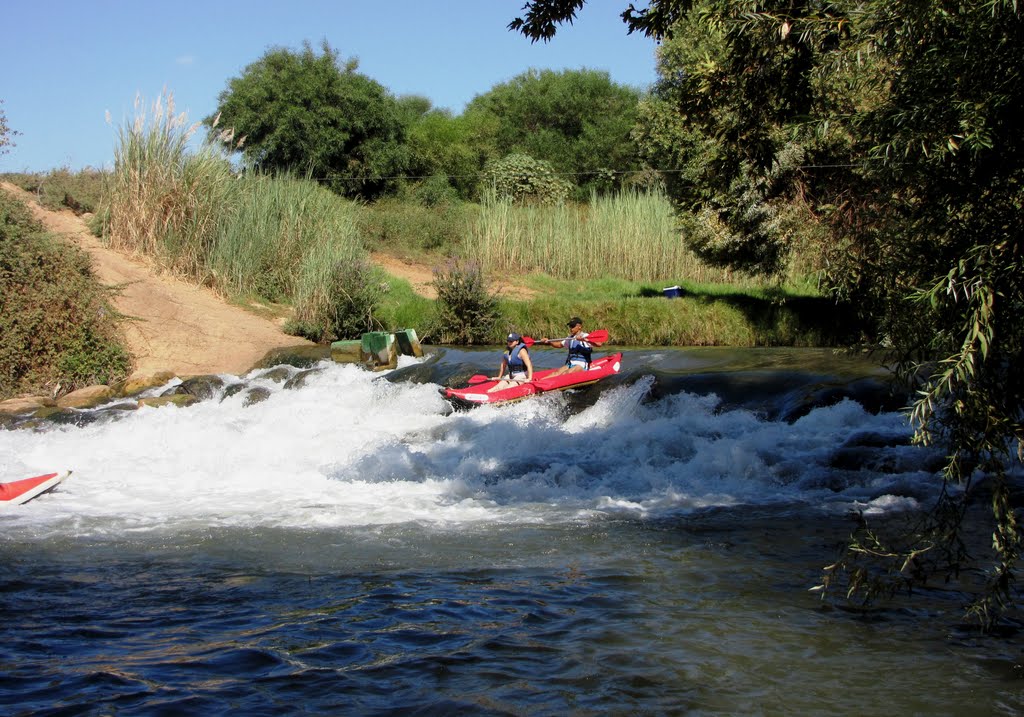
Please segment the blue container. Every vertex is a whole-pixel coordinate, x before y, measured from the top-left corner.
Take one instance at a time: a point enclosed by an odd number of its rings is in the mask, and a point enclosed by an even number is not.
[[[681,287],[677,285],[677,286],[668,287],[663,289],[663,293],[666,298],[678,298],[682,296],[682,291]]]

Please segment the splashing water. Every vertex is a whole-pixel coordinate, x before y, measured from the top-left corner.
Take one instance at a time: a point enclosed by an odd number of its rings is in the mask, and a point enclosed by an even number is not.
[[[117,422],[0,432],[0,474],[14,478],[65,468],[75,472],[59,491],[33,502],[8,521],[7,530],[40,536],[71,530],[80,535],[186,529],[202,526],[332,527],[417,522],[450,525],[477,523],[555,523],[609,515],[663,516],[717,505],[799,503],[844,510],[854,501],[873,501],[878,509],[898,509],[915,499],[886,497],[916,476],[919,450],[906,445],[907,423],[898,413],[869,414],[853,400],[818,408],[793,423],[767,420],[745,409],[720,410],[718,397],[681,392],[650,401],[651,375],[603,392],[595,403],[574,414],[568,410],[564,394],[452,414],[432,383],[390,383],[359,367],[324,362],[297,389],[287,390],[255,373],[248,380],[271,391],[268,400],[247,407],[240,393],[185,407],[142,408]],[[865,476],[860,468],[839,479],[830,462],[837,447],[862,431],[890,436],[886,459],[891,471]]]

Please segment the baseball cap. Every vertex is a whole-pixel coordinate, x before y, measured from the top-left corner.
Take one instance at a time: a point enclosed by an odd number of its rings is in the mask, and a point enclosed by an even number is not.
[[[567,327],[572,328],[577,325],[581,325],[583,323],[581,318],[573,316],[567,323]]]
[[[506,340],[508,342],[514,341],[519,342],[522,338],[521,334],[516,333],[509,333]]]

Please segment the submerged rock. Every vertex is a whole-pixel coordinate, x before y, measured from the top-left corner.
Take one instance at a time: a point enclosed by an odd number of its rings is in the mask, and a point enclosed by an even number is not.
[[[165,384],[176,377],[175,373],[168,371],[152,371],[148,372],[138,372],[131,375],[124,383],[121,387],[121,395],[126,396],[133,396],[148,389],[157,387]]]
[[[221,400],[224,400],[239,393],[247,388],[247,384],[240,382],[229,385],[225,388],[222,394]]]
[[[82,427],[95,422],[103,414],[99,412],[84,411],[72,409],[63,409],[51,413],[44,418],[49,422],[60,425],[72,425],[78,427]]]
[[[22,397],[10,399],[0,402],[0,415],[15,416],[15,415],[31,413],[43,407],[48,407],[56,406],[56,401],[46,397],[32,396],[30,397]]]
[[[299,368],[307,368],[330,357],[330,345],[300,345],[275,349],[268,352],[254,368],[266,368],[285,364]]]
[[[109,401],[117,395],[114,389],[106,385],[94,385],[71,392],[57,400],[57,405],[61,408],[93,408]]]
[[[308,369],[299,372],[294,376],[286,381],[283,386],[284,389],[293,389],[303,387],[309,376],[322,373],[322,369]]]
[[[185,380],[176,387],[176,394],[185,394],[194,396],[199,399],[206,400],[217,396],[222,390],[225,384],[224,379],[217,375],[203,375],[190,378]]]
[[[200,400],[194,396],[187,394],[176,394],[174,395],[167,395],[156,397],[150,397],[139,399],[138,403],[139,407],[147,406],[152,407],[160,407],[168,405],[173,405],[183,407],[196,403]]]
[[[292,377],[293,373],[293,369],[288,366],[281,365],[262,372],[256,378],[266,379],[278,383],[283,383]]]
[[[243,405],[247,407],[264,401],[271,396],[271,391],[264,387],[253,387],[247,391],[243,404]]]

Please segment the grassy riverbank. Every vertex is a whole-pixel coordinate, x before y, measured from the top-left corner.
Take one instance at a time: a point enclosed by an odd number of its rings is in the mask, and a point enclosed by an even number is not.
[[[577,314],[585,319],[587,327],[607,329],[614,344],[634,346],[842,346],[857,342],[861,337],[852,312],[824,297],[791,295],[780,299],[771,293],[754,289],[723,291],[722,287],[683,283],[683,297],[666,299],[660,285],[612,279],[596,280],[581,288],[578,282],[554,279],[540,274],[520,278],[536,295],[528,300],[498,300],[499,318],[489,342],[501,345],[504,334],[512,330],[535,337],[564,335],[566,318]],[[436,302],[417,295],[406,280],[389,277],[390,292],[382,299],[379,315],[385,325],[391,328],[414,327],[422,333],[432,328]]]
[[[153,136],[129,132],[122,140],[119,169],[112,173],[56,171],[46,176],[7,177],[71,208],[97,207],[96,228],[113,246],[150,255],[176,273],[211,286],[233,301],[284,304],[294,315],[291,331],[314,340],[349,338],[365,330],[414,327],[428,344],[445,335],[436,301],[417,294],[406,280],[385,274],[368,264],[368,251],[383,251],[413,257],[422,265],[440,267],[453,256],[478,265],[491,280],[485,289],[496,298],[496,319],[485,335],[496,344],[509,329],[533,335],[560,335],[568,315],[583,315],[589,326],[607,328],[615,342],[624,345],[835,346],[860,338],[848,311],[815,293],[813,272],[798,258],[781,278],[771,280],[727,272],[704,265],[682,245],[666,199],[656,194],[627,193],[597,199],[586,205],[516,206],[494,201],[428,207],[395,199],[368,205],[342,199],[306,180],[249,175],[234,177],[216,155],[189,155],[181,143],[163,147],[171,120],[163,115]],[[661,289],[674,284],[683,288],[681,298],[666,298]]]

